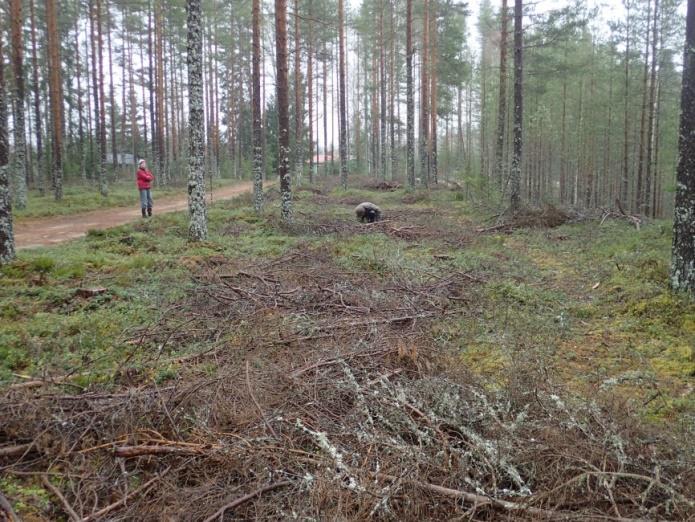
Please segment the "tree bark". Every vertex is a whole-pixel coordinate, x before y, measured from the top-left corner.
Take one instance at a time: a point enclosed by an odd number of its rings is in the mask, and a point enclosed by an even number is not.
[[[407,142],[406,146],[407,164],[407,173],[408,185],[412,190],[415,186],[414,121],[413,67],[412,23],[413,21],[412,11],[413,7],[413,0],[407,0],[406,17],[406,94],[407,116]]]
[[[314,52],[313,45],[313,9],[312,0],[309,0],[308,9],[308,26],[309,34],[308,41],[307,64],[308,110],[308,125],[309,169],[309,179],[310,185],[314,181],[313,177],[314,171],[314,153],[313,130],[313,56]]]
[[[522,139],[523,107],[523,31],[522,27],[523,7],[522,0],[515,0],[514,23],[514,115],[513,137],[514,146],[510,182],[510,205],[512,212],[518,211],[520,207],[520,190],[521,168],[523,141]]]
[[[57,23],[56,0],[47,0],[46,5],[48,55],[49,65],[49,93],[51,112],[52,130],[52,174],[54,197],[56,201],[61,201],[63,194],[63,175],[62,152],[63,126],[63,103],[61,73],[60,44]]]
[[[687,0],[686,32],[681,100],[681,110],[679,134],[679,156],[676,179],[676,193],[674,215],[674,227],[671,272],[670,276],[672,288],[677,291],[684,291],[695,297],[695,228],[695,0]]]
[[[340,175],[341,185],[346,189],[348,178],[347,155],[347,126],[346,103],[346,65],[344,15],[344,5],[343,0],[338,0],[339,46],[339,121],[340,127],[339,144],[340,166]]]
[[[651,18],[651,1],[647,0],[647,25],[645,33],[645,45],[644,62],[642,84],[642,103],[639,136],[638,165],[634,205],[634,211],[638,213],[642,213],[643,195],[643,183],[646,141],[646,120],[648,94],[649,51],[649,44],[650,42],[649,33]]]
[[[112,22],[112,17],[109,5],[109,0],[104,0],[105,2],[107,22],[107,42],[108,52],[109,74],[109,88],[110,110],[111,145],[112,159],[112,167],[115,172],[118,165],[116,138],[116,125],[115,98],[114,81],[111,37],[111,33],[114,29]]]
[[[43,133],[42,120],[40,110],[40,89],[38,69],[36,30],[35,5],[34,0],[30,0],[29,4],[30,8],[31,39],[32,47],[32,77],[33,105],[35,121],[35,130],[37,153],[36,161],[37,165],[37,183],[42,194],[44,189],[43,176]],[[84,146],[83,143],[82,120],[82,93],[80,83],[79,44],[76,44],[76,61],[78,88],[78,108],[80,119],[80,133],[81,151]]]
[[[429,171],[432,182],[436,185],[438,182],[438,168],[437,115],[437,92],[437,84],[438,80],[437,69],[437,0],[431,0],[432,12],[430,16],[430,99],[430,135],[428,156],[429,158]]]
[[[658,35],[657,24],[659,13],[659,0],[654,0],[653,30],[652,35],[650,84],[649,89],[649,101],[646,145],[647,149],[646,154],[646,165],[643,208],[644,214],[648,216],[651,214],[652,184],[652,160],[654,148],[654,126],[656,107],[657,62],[657,39]]]
[[[286,19],[287,15],[287,9],[286,0],[275,0],[276,50],[277,78],[276,82],[278,109],[278,175],[280,179],[281,203],[281,217],[284,222],[292,222],[292,205],[291,176],[289,167],[290,155],[289,130],[289,115],[287,39]]]
[[[23,27],[22,0],[10,0],[11,40],[12,47],[11,55],[14,78],[14,94],[13,98],[14,116],[14,154],[11,168],[12,172],[14,195],[14,203],[17,209],[24,209],[27,205],[26,132],[24,107],[25,103],[25,92],[23,58]]]
[[[379,5],[379,84],[380,106],[379,121],[380,119],[380,142],[381,146],[380,151],[380,178],[386,179],[386,160],[387,156],[386,143],[386,87],[385,66],[384,49],[385,45],[384,32],[384,0],[380,0]]]
[[[261,23],[260,4],[261,0],[253,0],[252,13],[252,24],[253,28],[252,43],[253,50],[252,67],[253,98],[252,102],[253,120],[253,163],[254,185],[254,208],[257,213],[262,212],[263,200],[263,180],[262,176],[263,164],[263,153],[262,132],[260,78],[261,50],[260,37],[261,39]]]
[[[507,59],[508,12],[507,0],[502,0],[502,5],[500,14],[501,18],[500,53],[500,65],[499,88],[498,111],[495,155],[496,153],[495,176],[499,187],[503,187],[504,183],[504,145],[506,114],[506,107]]]
[[[420,129],[420,165],[421,181],[425,186],[429,186],[429,160],[428,156],[429,128],[429,115],[428,111],[429,99],[429,62],[428,58],[429,54],[429,0],[424,0],[423,5],[423,30],[421,56],[421,71],[420,75],[421,83]]]
[[[626,0],[625,4],[626,10],[626,41],[625,60],[624,87],[625,91],[624,96],[624,125],[623,148],[623,158],[622,181],[620,195],[620,199],[624,202],[628,202],[629,175],[628,154],[629,144],[628,137],[629,129],[628,125],[629,121],[629,64],[630,42],[630,11],[631,5],[629,0]]]
[[[203,80],[202,45],[201,0],[187,0],[187,52],[189,111],[189,165],[188,188],[188,202],[190,218],[189,229],[189,238],[193,241],[201,241],[207,239],[207,216],[205,198],[204,169]]]
[[[12,212],[8,172],[9,146],[7,129],[8,123],[6,109],[7,103],[5,91],[3,40],[0,36],[0,265],[5,264],[11,261],[15,258],[15,252],[13,228]]]
[[[302,175],[304,159],[303,154],[303,101],[302,90],[301,67],[301,48],[300,44],[301,38],[299,10],[299,0],[294,0],[294,80],[295,102],[294,112],[295,126],[295,138],[294,161],[295,178],[299,183]]]

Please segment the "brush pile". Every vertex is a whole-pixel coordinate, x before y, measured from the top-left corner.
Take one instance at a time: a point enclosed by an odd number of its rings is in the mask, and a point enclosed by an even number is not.
[[[50,506],[36,507],[36,519],[101,520],[388,520],[687,519],[695,516],[693,448],[679,447],[674,436],[649,431],[608,403],[601,405],[567,395],[532,367],[519,367],[509,383],[483,383],[474,378],[435,332],[437,323],[473,314],[480,277],[470,273],[433,270],[427,274],[363,271],[341,267],[328,250],[300,247],[262,266],[245,267],[220,259],[197,270],[191,293],[160,322],[128,339],[140,363],[136,366],[124,360],[113,385],[93,384],[77,392],[67,378],[7,388],[0,398],[0,465],[3,473],[18,480],[34,481],[49,492]],[[167,379],[155,378],[164,369],[171,372]]]

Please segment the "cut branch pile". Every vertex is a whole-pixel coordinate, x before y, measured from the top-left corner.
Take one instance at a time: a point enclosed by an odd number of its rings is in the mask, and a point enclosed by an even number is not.
[[[695,515],[692,449],[680,447],[664,433],[655,435],[621,413],[558,394],[546,381],[527,387],[497,385],[493,390],[474,380],[439,343],[432,327],[443,318],[467,315],[480,280],[475,274],[435,272],[415,278],[397,274],[367,274],[337,266],[328,251],[301,247],[254,270],[218,262],[194,275],[198,284],[163,323],[138,333],[134,350],[152,350],[152,363],[176,365],[177,377],[160,386],[143,371],[138,382],[71,395],[49,382],[38,388],[8,388],[0,400],[0,468],[15,480],[31,480],[45,488],[52,502],[49,508],[37,506],[35,515],[46,520],[176,520],[299,519],[352,520],[441,520],[454,518],[484,520],[590,519],[595,518],[684,520]],[[178,351],[167,363],[160,358],[169,349]]]

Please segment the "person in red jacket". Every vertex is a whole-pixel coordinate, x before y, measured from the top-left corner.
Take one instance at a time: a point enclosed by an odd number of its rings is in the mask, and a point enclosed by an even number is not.
[[[138,165],[139,167],[136,176],[137,184],[140,194],[142,217],[152,216],[153,204],[151,193],[151,184],[154,179],[153,175],[147,168],[146,160],[141,159]]]

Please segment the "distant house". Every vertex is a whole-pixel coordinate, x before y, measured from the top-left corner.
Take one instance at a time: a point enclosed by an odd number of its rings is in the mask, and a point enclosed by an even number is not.
[[[314,156],[314,165],[318,165],[330,162],[333,160],[333,156],[329,154],[324,154],[322,155],[318,154]]]
[[[333,161],[334,157],[330,154],[326,154],[322,155],[318,154],[314,156],[314,165],[319,165]],[[346,156],[349,161],[355,158],[351,155]],[[339,162],[339,157],[336,157],[334,161],[337,163]],[[307,159],[307,163],[309,162]]]
[[[136,165],[137,161],[133,154],[129,153],[116,153],[116,164],[123,166],[132,165]],[[113,153],[106,153],[106,163],[113,163],[114,155]]]

